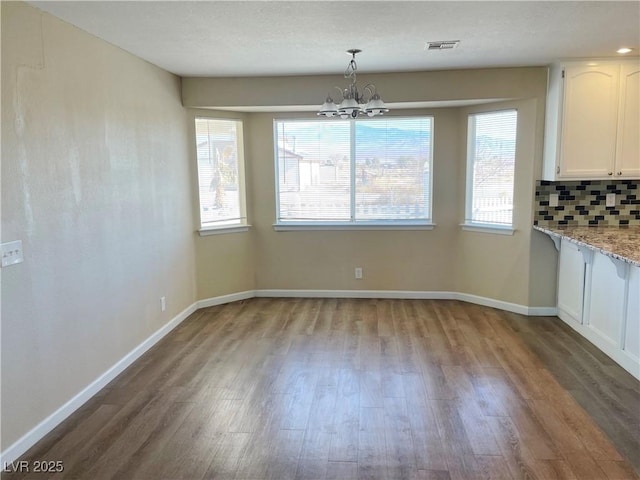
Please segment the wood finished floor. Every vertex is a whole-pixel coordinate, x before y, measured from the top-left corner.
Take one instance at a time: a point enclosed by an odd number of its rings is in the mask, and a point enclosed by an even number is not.
[[[578,480],[637,479],[640,468],[640,384],[556,318],[530,318],[454,301],[319,299],[271,299],[261,298],[199,310],[21,458],[27,461],[60,460],[66,468],[62,474],[4,473],[2,479],[260,479],[416,479],[574,479]]]

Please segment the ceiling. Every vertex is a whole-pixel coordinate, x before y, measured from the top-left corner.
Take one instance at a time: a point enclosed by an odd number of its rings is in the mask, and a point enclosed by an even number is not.
[[[334,74],[345,70],[349,58],[344,52],[351,47],[364,50],[358,57],[359,72],[417,71],[466,68],[546,65],[559,59],[589,57],[612,57],[620,46],[633,47],[635,56],[640,50],[640,2],[590,1],[497,1],[443,1],[351,1],[123,1],[33,1],[29,3],[166,70],[182,76],[252,76]],[[440,51],[425,51],[425,41],[460,40],[458,48]]]

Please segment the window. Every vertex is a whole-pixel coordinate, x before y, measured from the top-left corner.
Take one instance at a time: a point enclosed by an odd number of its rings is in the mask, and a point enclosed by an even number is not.
[[[467,169],[467,183],[465,225],[477,224],[498,227],[511,227],[513,218],[513,202],[517,114],[516,109],[468,115]]]
[[[204,118],[195,118],[197,154],[201,230],[223,227],[229,227],[246,225],[245,199],[244,192],[243,137],[242,122],[237,120],[231,120]]]
[[[275,120],[275,142],[277,221],[279,225],[313,225],[328,224],[335,225],[430,224],[431,210],[432,117],[397,118],[345,120]]]

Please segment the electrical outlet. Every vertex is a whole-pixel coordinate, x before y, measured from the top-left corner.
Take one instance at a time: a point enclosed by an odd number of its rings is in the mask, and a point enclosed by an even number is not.
[[[23,254],[22,241],[18,240],[1,244],[1,253],[2,257],[1,266],[5,267],[17,264],[23,262]]]
[[[362,279],[363,277],[363,272],[361,267],[356,267],[355,270],[355,278],[358,279]]]
[[[614,193],[609,193],[607,194],[606,195],[606,207],[615,207],[616,205],[616,194]]]
[[[549,206],[552,207],[557,207],[559,204],[559,194],[555,194],[553,193],[549,195]]]
[[[164,296],[162,296],[160,300],[161,304],[161,310],[163,313],[166,309],[166,297]]]

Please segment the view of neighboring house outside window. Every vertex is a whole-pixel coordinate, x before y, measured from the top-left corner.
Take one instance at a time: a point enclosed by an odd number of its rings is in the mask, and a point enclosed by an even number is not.
[[[208,118],[196,118],[195,121],[200,209],[200,228],[205,230],[213,228],[246,225],[246,217],[244,179],[243,137],[242,121],[237,120],[218,119]]]

